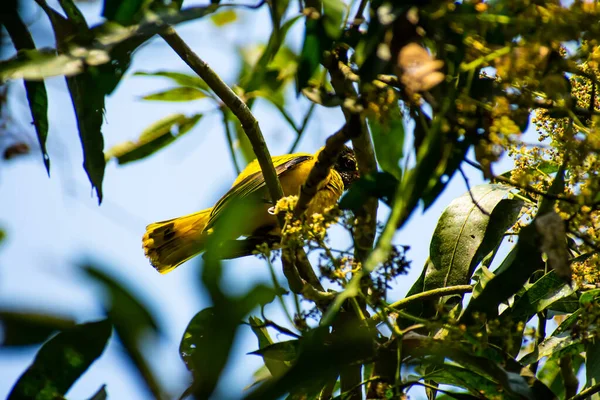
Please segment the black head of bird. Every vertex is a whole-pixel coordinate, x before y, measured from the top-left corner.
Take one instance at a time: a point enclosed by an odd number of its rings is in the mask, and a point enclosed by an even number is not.
[[[359,177],[359,172],[357,168],[357,164],[355,154],[352,148],[344,146],[344,148],[338,157],[335,164],[334,163],[334,168],[340,175],[344,184],[344,189],[347,190]]]

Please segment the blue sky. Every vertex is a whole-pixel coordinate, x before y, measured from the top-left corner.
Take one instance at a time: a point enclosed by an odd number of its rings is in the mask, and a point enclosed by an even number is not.
[[[148,263],[141,248],[141,237],[148,223],[189,213],[212,205],[229,186],[235,177],[222,127],[220,114],[209,112],[195,128],[168,148],[145,160],[120,167],[111,161],[107,168],[104,183],[105,200],[99,208],[82,167],[82,157],[71,104],[63,77],[46,80],[50,98],[48,149],[52,163],[51,179],[46,174],[36,147],[29,156],[0,164],[0,227],[7,232],[7,240],[0,246],[0,308],[23,309],[66,314],[82,322],[102,318],[101,293],[78,269],[81,260],[94,259],[105,271],[125,284],[145,302],[166,329],[165,337],[152,345],[150,365],[170,395],[179,396],[186,387],[188,376],[178,354],[179,341],[189,320],[209,303],[198,282],[198,261],[191,261],[170,274],[161,276]],[[164,79],[131,76],[134,71],[174,70],[189,72],[184,64],[162,40],[155,38],[135,54],[132,65],[119,87],[106,101],[105,148],[136,137],[149,124],[170,114],[182,112],[188,115],[214,109],[209,102],[165,103],[140,101],[140,96],[172,86]],[[236,47],[266,42],[270,25],[265,9],[256,12],[243,11],[237,23],[218,29],[207,19],[176,27],[186,42],[228,82],[233,83],[237,72]],[[401,298],[420,273],[428,253],[429,241],[437,220],[447,203],[467,190],[463,180],[457,175],[444,193],[424,215],[419,210],[395,239],[395,243],[412,246],[407,256],[414,261],[410,274],[399,278],[389,299]],[[112,398],[143,399],[148,397],[136,375],[120,355],[118,345],[112,340],[105,353],[72,388],[67,397],[75,399],[88,397],[104,383]],[[257,348],[256,340],[246,326],[239,330],[233,353],[215,398],[238,398],[254,372],[261,364],[260,358],[245,354]],[[258,282],[271,282],[265,263],[252,257],[225,263],[224,283],[230,293],[243,293]],[[272,154],[285,154],[296,135],[269,105],[258,100],[255,111]],[[338,109],[320,109],[297,150],[311,152],[323,145],[325,137],[343,125],[343,116]],[[12,385],[33,359],[36,347],[22,350],[1,350],[0,355],[0,397],[7,395]],[[35,135],[28,123],[29,117],[21,81],[10,86],[10,109],[15,121],[11,127],[19,138],[35,146]],[[46,16],[29,7],[24,14],[38,47],[54,46]],[[91,25],[100,21],[101,2],[79,4]],[[300,120],[309,103],[302,101],[289,109],[296,120]],[[292,47],[299,45],[303,24],[297,24],[292,32]],[[478,171],[469,171],[470,183],[474,185],[482,181]],[[282,316],[272,305],[268,310],[274,320]],[[381,205],[380,219],[387,214],[386,206]],[[202,3],[186,1],[185,6]]]

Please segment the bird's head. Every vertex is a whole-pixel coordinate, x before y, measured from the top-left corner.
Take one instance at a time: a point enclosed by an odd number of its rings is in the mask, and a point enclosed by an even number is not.
[[[357,164],[355,154],[352,148],[345,146],[340,154],[333,168],[341,175],[342,180],[344,184],[344,189],[347,190],[351,185],[354,182],[359,178],[359,172],[357,168]]]

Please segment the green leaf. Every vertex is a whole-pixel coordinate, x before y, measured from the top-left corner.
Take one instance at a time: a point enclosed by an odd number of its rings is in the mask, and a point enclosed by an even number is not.
[[[249,323],[253,332],[257,338],[259,347],[261,350],[273,345],[273,342],[266,327],[263,326],[264,322],[258,318],[254,317],[249,317]],[[290,363],[263,356],[263,360],[267,369],[271,376],[276,377],[283,375],[289,368]]]
[[[399,163],[403,156],[403,150],[405,134],[403,118],[398,111],[394,116],[384,120],[379,120],[376,118],[368,118],[368,121],[378,163],[384,171],[391,174],[400,181],[402,178],[402,170]]]
[[[12,311],[4,310],[0,312],[0,320],[2,327],[2,347],[15,346],[23,346],[39,344],[47,340],[52,333],[69,328],[75,325],[74,320],[63,316],[20,311]]]
[[[75,111],[81,144],[83,149],[84,161],[83,165],[90,182],[97,194],[99,205],[103,197],[102,186],[106,162],[103,151],[104,145],[104,141],[101,128],[103,122],[104,102],[104,93],[97,85],[91,72],[87,72],[76,76],[66,78]]]
[[[585,389],[600,383],[600,341],[597,339],[594,341],[586,343],[585,350],[586,354],[585,359],[586,381]],[[596,400],[600,399],[600,394],[595,394],[588,398],[591,400]]]
[[[362,177],[358,181],[354,182],[350,189],[342,198],[339,204],[341,209],[351,210],[357,212],[362,209],[363,205],[371,198],[375,197],[381,200],[388,205],[392,205],[399,181],[392,175],[386,172],[376,172]]]
[[[106,385],[102,385],[100,389],[89,399],[87,400],[106,400],[108,397],[106,390]]]
[[[496,184],[476,186],[469,192],[452,201],[440,218],[437,225],[430,244],[430,263],[424,285],[424,290],[464,284],[468,283],[475,268],[483,258],[498,245],[507,229],[513,225],[518,217],[523,202],[515,199],[505,199],[512,188]]]
[[[212,91],[208,86],[204,80],[197,76],[193,75],[186,74],[178,72],[169,71],[165,71],[147,72],[139,71],[134,73],[134,76],[159,77],[167,78],[180,85],[181,86],[193,87],[201,90],[208,94]]]
[[[543,311],[557,301],[565,298],[575,293],[577,287],[572,287],[557,275],[554,271],[550,271],[529,287],[513,305],[511,308],[502,313],[502,316],[510,316],[513,320],[526,322],[537,313]]]
[[[145,2],[144,0],[104,0],[104,3],[102,12],[102,16],[108,20],[113,21],[125,26],[135,23],[140,18],[135,18],[140,14],[138,14]]]
[[[234,22],[237,20],[237,12],[233,9],[225,9],[227,10],[217,13],[213,14],[210,18],[214,25],[221,27]]]
[[[50,160],[46,148],[46,142],[48,131],[48,115],[47,117],[48,102],[46,88],[44,82],[28,81],[24,81],[25,88],[30,110],[33,120],[33,124],[36,130],[39,145],[41,150],[44,163],[48,174],[50,174]],[[29,49],[35,49],[35,44],[31,35],[23,21],[15,10],[3,21],[6,28],[17,51]]]
[[[307,87],[309,80],[313,77],[319,66],[323,51],[327,48],[327,41],[320,36],[322,28],[319,20],[306,19],[306,28],[303,46],[302,48],[298,65],[298,71],[296,84],[297,94],[304,88]]]
[[[550,388],[554,394],[556,396],[560,399],[565,398],[565,385],[558,359],[547,359],[544,363],[537,375],[540,381]],[[579,371],[584,362],[584,358],[580,355],[576,355],[572,357],[572,363],[575,375],[579,376]]]
[[[426,375],[427,380],[432,380],[439,384],[450,385],[466,389],[475,396],[479,396],[483,395],[487,398],[493,398],[496,396],[503,399],[521,399],[512,393],[507,393],[495,382],[471,370],[451,365],[445,364],[439,369]]]
[[[194,392],[209,395],[213,391],[217,381],[227,361],[236,330],[236,325],[231,324],[235,322],[228,316],[220,315],[214,306],[203,310],[194,316],[188,325],[181,341],[179,350],[182,358],[188,369],[194,374]]]
[[[600,289],[591,289],[593,290],[589,290],[582,293],[580,298],[579,301],[582,306],[586,306],[590,304],[599,297],[600,297]]]
[[[106,153],[106,159],[116,158],[119,164],[123,164],[142,159],[162,149],[188,132],[196,125],[201,118],[203,114],[196,114],[190,117],[180,114],[176,114],[164,118],[154,123],[143,131],[137,142],[128,141],[112,147]]]
[[[277,342],[269,345],[265,347],[262,347],[258,350],[254,351],[248,354],[258,355],[262,356],[265,360],[267,359],[271,360],[293,362],[297,357],[300,343],[298,340],[288,340],[290,341]]]
[[[322,20],[325,33],[332,39],[337,39],[340,37],[342,30],[342,26],[344,15],[346,11],[346,4],[341,0],[323,0],[323,15]]]
[[[69,389],[77,380],[103,352],[111,334],[112,326],[108,320],[77,325],[61,332],[44,344],[38,352],[33,362],[21,376],[10,393],[8,399],[21,399],[52,400],[63,397]]]
[[[314,103],[322,106],[331,108],[338,107],[343,104],[343,99],[339,96],[332,92],[328,92],[324,87],[320,86],[321,87],[307,87],[302,90],[302,94]]]
[[[145,100],[158,101],[183,102],[200,99],[207,97],[205,93],[200,90],[194,88],[188,87],[178,87],[147,95],[141,98]]]
[[[158,381],[152,372],[142,352],[143,341],[156,335],[161,334],[161,330],[154,317],[148,310],[146,306],[127,289],[113,278],[94,266],[83,266],[88,276],[100,284],[107,293],[105,308],[107,314],[114,327],[122,346],[125,354],[136,369],[147,386],[150,393],[154,397],[161,397],[163,392]]]
[[[83,59],[74,59],[66,55],[57,55],[54,50],[44,49],[39,50],[21,50],[13,57],[7,60],[0,62],[0,82],[17,79],[34,80],[41,80],[46,77],[50,77],[59,75],[72,76],[82,72],[85,65]]]
[[[557,335],[554,335],[546,339],[536,347],[534,351],[522,357],[519,362],[524,365],[528,365],[540,360],[542,357],[549,357],[555,359],[559,358],[567,354],[578,354],[584,351],[584,346],[581,342],[581,337],[574,337],[571,332],[564,332]]]

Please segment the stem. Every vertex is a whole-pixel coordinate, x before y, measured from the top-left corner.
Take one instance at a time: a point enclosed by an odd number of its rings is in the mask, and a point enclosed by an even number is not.
[[[423,292],[407,297],[391,304],[385,307],[397,311],[407,307],[413,303],[422,301],[426,299],[432,299],[449,295],[458,294],[462,294],[472,292],[473,288],[471,285],[458,285],[456,286],[444,287]],[[381,314],[376,314],[371,318],[375,322],[381,322]]]
[[[536,334],[535,343],[535,348],[538,348],[541,342],[545,339],[546,335],[546,317],[544,312],[537,313],[538,321],[538,326]],[[539,360],[528,366],[534,377],[537,372],[538,367],[539,363]]]
[[[259,164],[267,186],[272,203],[275,204],[279,199],[283,197],[283,192],[258,122],[248,107],[242,100],[208,65],[206,62],[199,58],[177,33],[174,28],[169,26],[159,34],[190,68],[199,75],[239,120],[247,136],[251,143]]]
[[[567,399],[570,400],[582,400],[590,398],[591,395],[595,394],[600,392],[600,384],[597,384],[583,390],[578,394]]]
[[[279,283],[276,275],[274,267],[271,261],[267,255],[266,259],[269,269],[273,283],[275,289],[277,293],[277,296],[283,309],[285,314],[290,322],[293,327],[294,325],[294,321],[289,311],[281,294],[283,292],[282,288]]]
[[[227,113],[222,107],[221,109],[223,116],[223,122],[229,149],[230,150],[230,154],[235,171],[239,175],[241,171],[237,161],[237,157],[235,153],[234,144],[233,142],[231,130],[228,122]]]

